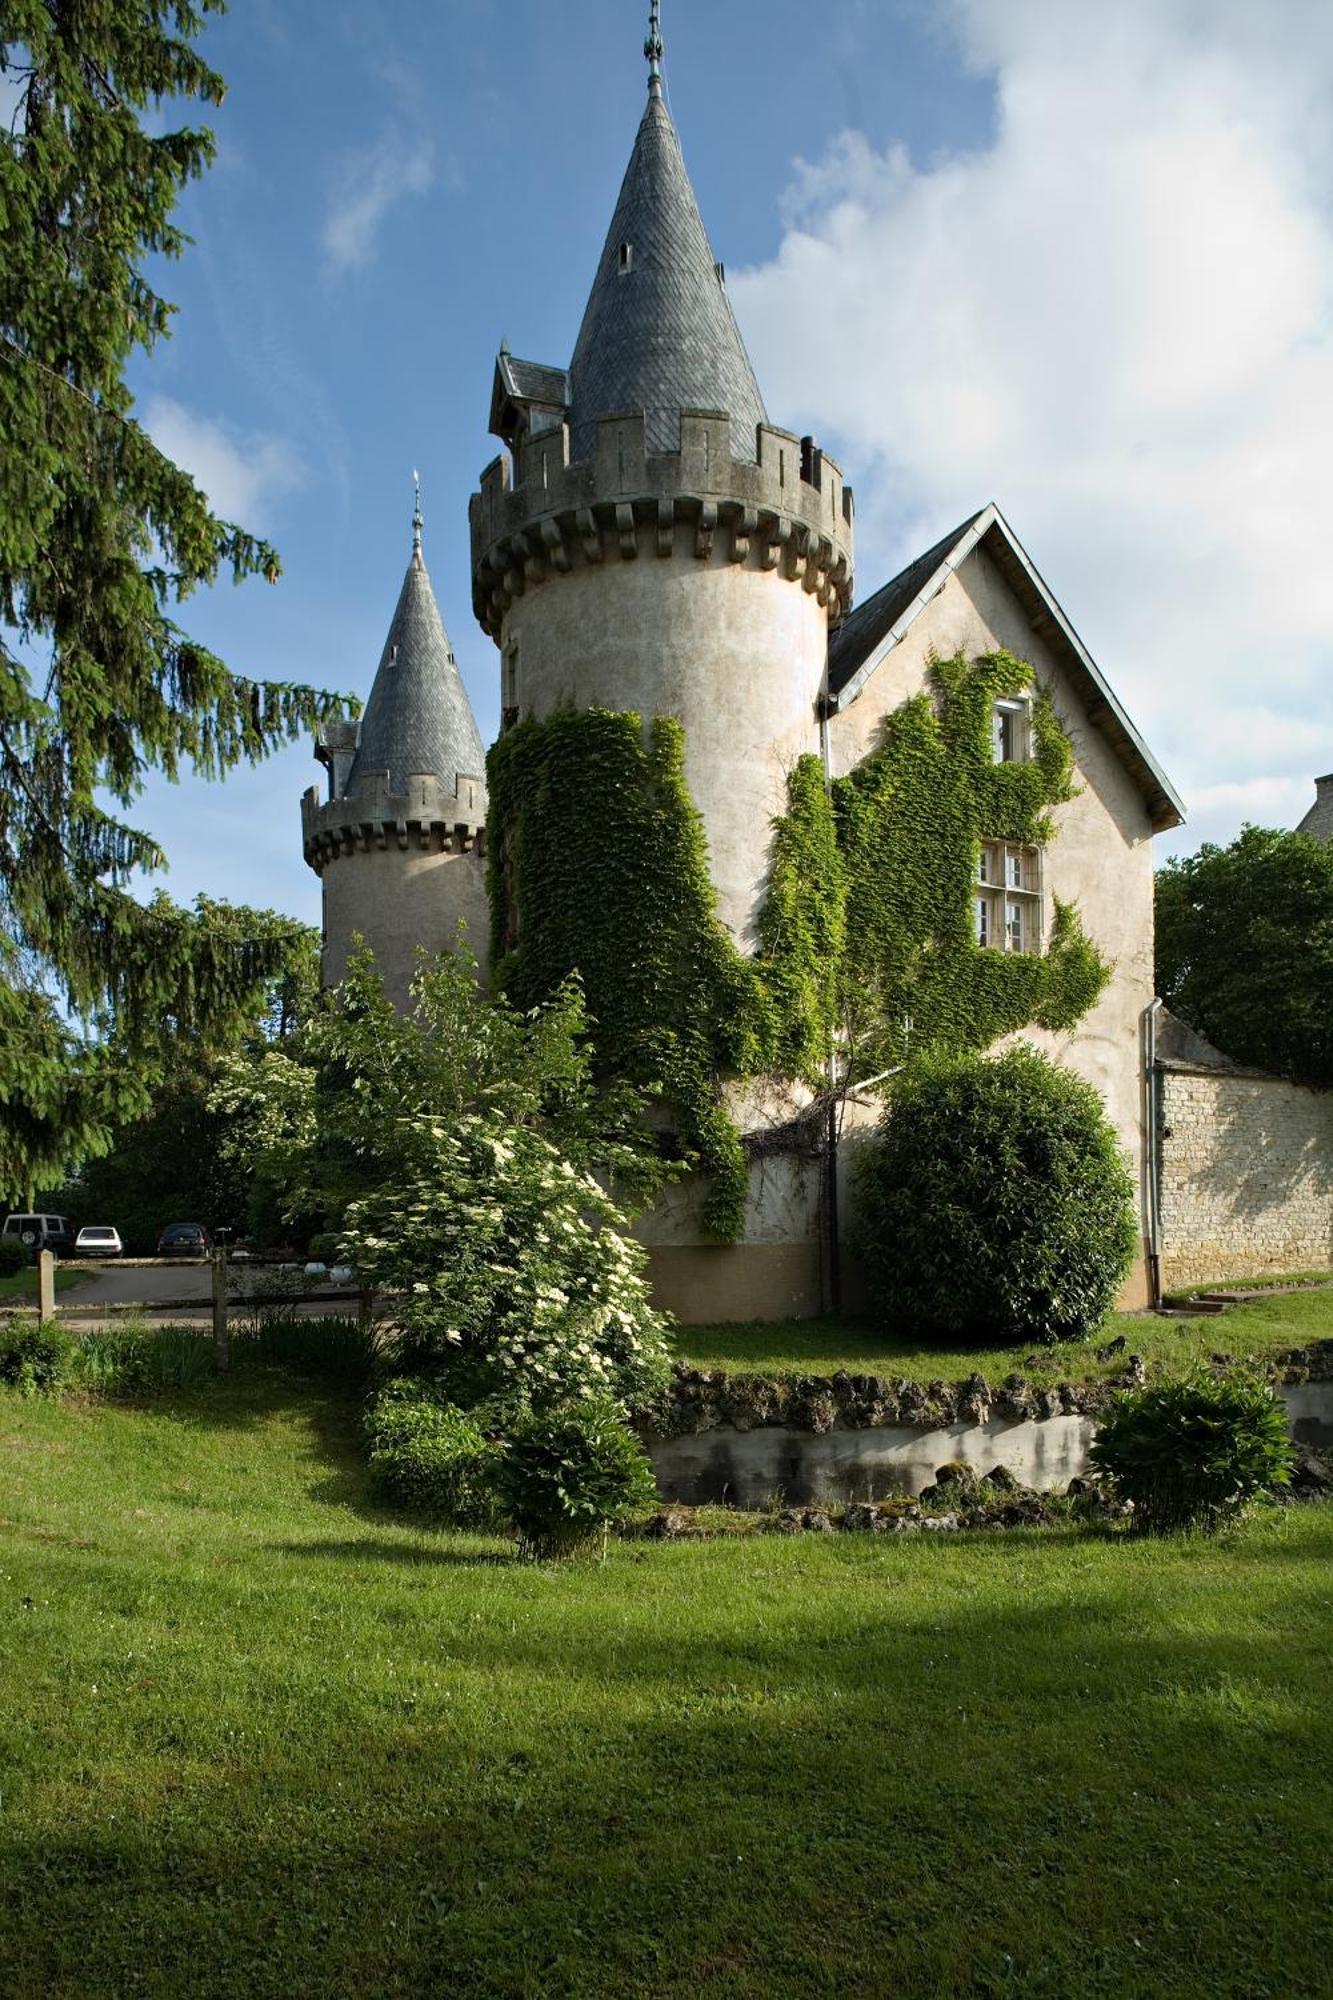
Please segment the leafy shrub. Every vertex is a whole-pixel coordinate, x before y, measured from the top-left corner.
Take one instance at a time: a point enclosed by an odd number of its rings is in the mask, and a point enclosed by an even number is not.
[[[64,1374],[69,1354],[69,1341],[55,1326],[41,1324],[35,1319],[18,1319],[0,1325],[0,1383],[17,1390],[24,1397],[48,1392],[56,1387]]]
[[[138,1397],[198,1386],[216,1378],[216,1357],[211,1331],[185,1325],[148,1326],[140,1317],[130,1317],[101,1331],[90,1332],[71,1344],[68,1359],[69,1380],[98,1395],[113,1397]]]
[[[1106,1314],[1131,1264],[1137,1241],[1132,1182],[1096,1091],[1022,1044],[998,1057],[935,1054],[920,1059],[897,1086],[880,1131],[865,1149],[858,1175],[857,1245],[885,1316],[924,1331],[1007,1343],[1043,1339],[1051,1343],[1084,1336]]]
[[[377,1488],[389,1500],[424,1516],[462,1526],[489,1524],[495,1515],[494,1473],[503,1449],[485,1430],[482,1412],[467,1413],[442,1399],[432,1383],[404,1377],[387,1385],[369,1404],[365,1422],[371,1474]]]
[[[27,1250],[18,1235],[0,1235],[0,1278],[13,1277],[27,1266],[29,1259]]]
[[[1120,1394],[1090,1447],[1092,1459],[1111,1479],[1119,1497],[1133,1502],[1135,1527],[1139,1532],[1164,1534],[1196,1528],[1211,1533],[1239,1514],[1254,1495],[1288,1483],[1292,1455],[1283,1407],[1267,1380],[1241,1369],[1219,1376],[1200,1370],[1184,1380],[1161,1382]]]
[[[520,1554],[538,1560],[568,1555],[597,1536],[607,1525],[657,1498],[652,1469],[640,1443],[626,1425],[615,1400],[604,1396],[582,1403],[524,1413],[512,1423],[496,1473],[500,1500],[519,1537]]]
[[[420,1119],[403,1136],[402,1156],[393,1183],[348,1207],[343,1238],[367,1284],[399,1290],[400,1351],[406,1371],[435,1375],[450,1400],[464,1407],[498,1396],[544,1406],[609,1393],[625,1410],[652,1396],[670,1374],[665,1321],[650,1305],[642,1249],[622,1233],[627,1221],[592,1175],[577,1171],[543,1134],[491,1113]]]

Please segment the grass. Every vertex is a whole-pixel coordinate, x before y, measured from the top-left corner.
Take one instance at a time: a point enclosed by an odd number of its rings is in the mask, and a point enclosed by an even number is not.
[[[1226,1541],[1158,1545],[1063,1533],[909,1540],[847,1537],[611,1547],[608,1559],[546,1570],[516,1565],[501,1542],[418,1531],[370,1505],[351,1398],[257,1372],[231,1385],[140,1406],[5,1399],[0,1430],[0,1990],[25,1996],[365,1994],[755,2000],[847,1995],[1292,1996],[1325,1994],[1333,1937],[1326,1873],[1333,1816],[1328,1655],[1333,1619],[1333,1509],[1269,1510]]]
[[[1038,1383],[1096,1380],[1122,1371],[1127,1351],[1176,1373],[1216,1352],[1262,1358],[1333,1336],[1333,1291],[1285,1294],[1251,1302],[1223,1314],[1184,1320],[1148,1315],[1113,1315],[1089,1341],[1044,1349],[1027,1344],[1001,1348],[958,1346],[946,1349],[926,1346],[917,1338],[896,1336],[868,1322],[848,1318],[680,1328],[676,1336],[677,1354],[697,1366],[769,1374],[853,1372],[893,1375],[912,1380],[960,1380],[979,1370],[994,1385],[1016,1370]],[[1127,1349],[1103,1362],[1096,1360],[1096,1350],[1123,1333]]]
[[[29,1267],[16,1273],[0,1277],[0,1303],[7,1301],[36,1301],[38,1296],[38,1273],[35,1267]],[[86,1282],[92,1274],[88,1271],[57,1268],[54,1274],[56,1292],[66,1291]]]

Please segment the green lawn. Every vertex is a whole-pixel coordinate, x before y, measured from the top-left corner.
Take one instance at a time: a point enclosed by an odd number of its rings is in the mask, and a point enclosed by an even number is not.
[[[873,1325],[848,1318],[679,1328],[674,1342],[679,1356],[699,1366],[770,1374],[850,1372],[887,1374],[913,1380],[960,1380],[979,1370],[995,1386],[1010,1372],[1022,1372],[1035,1382],[1090,1381],[1122,1371],[1129,1352],[1177,1371],[1218,1351],[1235,1356],[1266,1356],[1333,1336],[1333,1294],[1332,1290],[1276,1295],[1222,1313],[1184,1321],[1148,1314],[1114,1315],[1091,1340],[1044,1349],[1029,1343],[1009,1348],[924,1346],[918,1338],[894,1336]],[[1102,1363],[1095,1351],[1123,1333],[1127,1350]]]
[[[350,1402],[257,1376],[237,1385],[141,1407],[0,1401],[0,1992],[15,1996],[260,1995],[660,1996],[1033,1995],[1311,1996],[1328,1993],[1333,1772],[1328,1657],[1333,1634],[1333,1509],[1269,1510],[1229,1541],[1168,1546],[1066,1533],[885,1541],[853,1536],[612,1547],[609,1558],[552,1570],[517,1566],[501,1542],[416,1531],[369,1506]]]
[[[38,1273],[34,1266],[0,1278],[0,1302],[31,1300],[35,1302],[38,1296]],[[88,1281],[92,1274],[88,1271],[59,1268],[53,1273],[57,1292],[68,1290]]]

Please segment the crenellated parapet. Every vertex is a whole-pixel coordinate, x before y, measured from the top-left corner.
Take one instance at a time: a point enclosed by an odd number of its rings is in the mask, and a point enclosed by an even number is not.
[[[331,863],[345,856],[393,848],[424,853],[485,854],[486,789],[482,778],[459,774],[451,791],[433,774],[410,775],[405,795],[391,792],[389,773],[361,773],[356,795],[325,800],[314,786],[302,798],[304,859],[320,876]]]
[[[801,585],[825,607],[834,626],[847,614],[853,597],[854,497],[837,464],[811,441],[766,425],[757,426],[757,462],[734,458],[728,413],[686,410],[680,416],[681,449],[677,453],[649,454],[642,412],[598,420],[596,450],[571,464],[569,427],[561,425],[524,438],[515,460],[503,454],[488,467],[470,504],[474,609],[482,628],[498,640],[504,616],[516,599],[556,576],[584,567],[675,556],[682,548],[699,560],[757,567]]]

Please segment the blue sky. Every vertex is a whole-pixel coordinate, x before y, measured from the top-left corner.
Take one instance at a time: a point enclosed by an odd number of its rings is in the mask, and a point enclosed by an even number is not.
[[[859,592],[867,593],[973,507],[997,498],[1192,807],[1185,845],[1234,833],[1243,818],[1293,823],[1333,756],[1324,470],[1333,436],[1333,230],[1330,219],[1333,28],[1317,0],[1116,0],[850,0],[823,15],[785,0],[754,8],[665,0],[668,87],[692,173],[775,422],[821,435],[859,489]],[[231,87],[215,123],[220,159],[182,204],[195,245],[163,281],[181,308],[173,339],[134,374],[141,416],[226,512],[277,541],[284,579],[200,595],[187,622],[240,672],[367,692],[409,552],[412,467],[423,477],[429,566],[485,738],[497,722],[495,652],[471,619],[466,500],[496,447],[485,428],[498,340],[528,358],[566,363],[643,104],[645,7],[636,0],[458,0],[412,8],[363,0],[238,0],[202,44]],[[298,796],[319,774],[302,745],[220,786],[151,784],[135,816],[165,842],[175,896],[206,892],[317,917],[317,884],[300,859]]]

